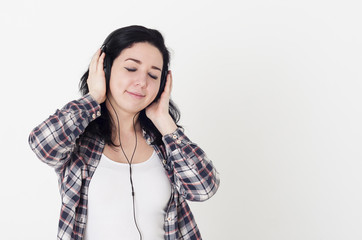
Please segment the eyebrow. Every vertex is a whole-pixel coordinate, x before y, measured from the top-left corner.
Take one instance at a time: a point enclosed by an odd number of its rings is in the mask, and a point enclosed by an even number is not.
[[[140,60],[132,58],[128,58],[124,61],[132,60],[131,61],[137,62],[135,63],[141,64],[142,62]],[[155,69],[161,71],[161,69],[155,66],[150,67],[153,69]]]

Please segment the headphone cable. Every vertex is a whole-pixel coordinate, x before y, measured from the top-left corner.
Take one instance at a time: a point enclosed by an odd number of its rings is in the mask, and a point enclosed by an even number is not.
[[[130,162],[123,148],[121,143],[120,132],[120,125],[118,116],[116,111],[111,102],[111,100],[110,102],[107,95],[107,99],[111,106],[116,116],[118,129],[118,135],[119,145],[117,145],[113,144],[117,147],[121,147],[121,149],[129,165],[130,175],[130,180],[132,192],[133,208],[133,213],[134,221],[140,237],[140,240],[142,240],[142,235],[137,222],[136,220],[135,203],[135,195],[133,183],[132,174],[132,163],[134,155],[136,151],[137,145],[137,136],[135,124],[135,116],[136,118],[137,114],[134,115],[133,120],[133,127],[135,135],[135,145]]]

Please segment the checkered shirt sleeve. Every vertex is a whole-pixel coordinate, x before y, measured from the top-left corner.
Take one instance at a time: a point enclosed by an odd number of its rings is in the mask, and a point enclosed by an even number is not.
[[[219,186],[220,180],[219,175],[211,160],[207,157],[205,153],[198,145],[194,143],[186,136],[181,128],[178,128],[174,133],[163,136],[163,141],[166,147],[167,158],[166,158],[173,171],[174,179],[175,184],[179,193],[184,199],[192,201],[205,201],[215,194]]]
[[[29,135],[29,143],[31,148],[40,160],[51,166],[58,172],[66,163],[70,158],[70,156],[75,146],[76,140],[80,134],[82,134],[89,123],[100,115],[100,106],[89,94],[77,100],[70,102],[61,109],[56,111],[55,114],[50,117],[35,128]]]

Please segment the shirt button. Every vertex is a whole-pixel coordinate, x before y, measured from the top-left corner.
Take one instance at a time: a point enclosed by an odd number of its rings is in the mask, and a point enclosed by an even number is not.
[[[95,119],[96,118],[96,114],[92,114],[92,118]]]
[[[171,217],[168,217],[167,220],[168,221],[170,222],[171,221]]]
[[[162,161],[165,166],[167,162],[166,161],[166,160],[164,160]]]
[[[176,142],[177,144],[181,144],[181,140],[178,139]]]
[[[100,115],[101,117],[101,112],[99,110],[97,113],[98,118]]]
[[[173,139],[177,139],[178,138],[177,135],[173,135]]]

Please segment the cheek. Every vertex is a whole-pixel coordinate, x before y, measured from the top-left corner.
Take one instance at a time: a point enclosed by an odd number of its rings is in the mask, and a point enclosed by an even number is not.
[[[120,87],[118,86],[119,84],[115,81],[116,80],[111,78],[109,84],[109,89],[111,93],[117,92],[117,89]]]
[[[115,90],[121,88],[126,84],[126,80],[127,78],[123,75],[117,72],[116,72],[112,74],[111,74],[109,86],[110,86],[110,89],[114,89]]]
[[[160,87],[160,81],[155,81],[151,83],[150,86],[150,90],[152,93],[153,98],[155,98],[156,97]]]

